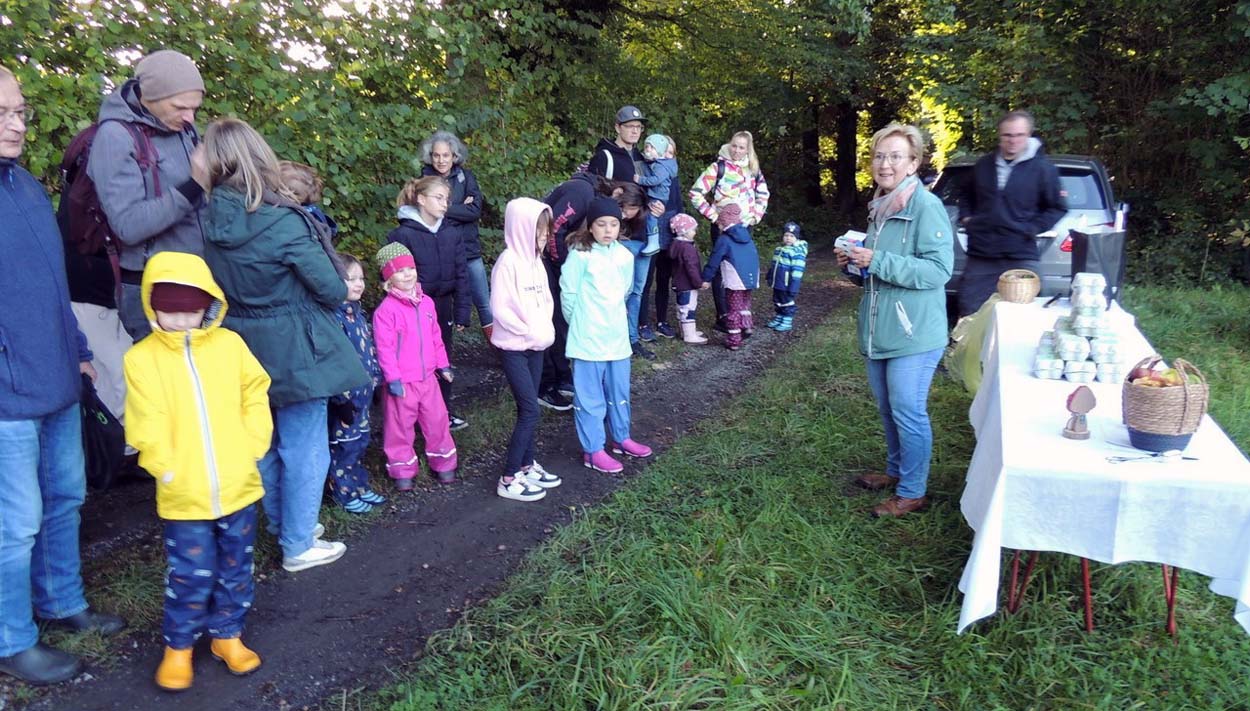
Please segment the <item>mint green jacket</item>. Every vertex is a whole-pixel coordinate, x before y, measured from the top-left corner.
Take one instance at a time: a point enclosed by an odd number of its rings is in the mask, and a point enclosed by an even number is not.
[[[567,358],[593,361],[611,361],[629,358],[632,353],[629,341],[625,299],[632,287],[635,256],[627,249],[616,241],[606,246],[595,244],[588,250],[571,249],[561,271],[560,285],[562,312],[569,325],[566,348]]]
[[[861,352],[870,359],[885,359],[916,354],[946,347],[948,341],[945,290],[953,268],[953,239],[950,220],[940,199],[921,185],[902,210],[886,219],[879,231],[871,222],[864,246],[874,251],[864,283],[864,293],[860,303],[858,333]]]

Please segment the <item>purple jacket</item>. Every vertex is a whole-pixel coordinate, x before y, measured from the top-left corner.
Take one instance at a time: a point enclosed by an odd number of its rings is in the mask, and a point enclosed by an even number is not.
[[[700,258],[697,246],[694,242],[678,239],[674,239],[669,247],[669,256],[673,263],[672,271],[673,288],[678,291],[698,290],[702,284]]]

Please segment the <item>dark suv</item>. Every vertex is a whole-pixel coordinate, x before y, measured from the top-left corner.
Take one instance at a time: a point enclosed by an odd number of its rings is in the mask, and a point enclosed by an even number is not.
[[[1070,230],[1114,223],[1116,206],[1109,177],[1102,162],[1093,157],[1072,155],[1049,155],[1059,171],[1061,193],[1067,201],[1067,214],[1050,230],[1038,235],[1042,283],[1041,296],[1065,294],[1069,291],[1072,241],[1069,235]],[[974,164],[979,156],[954,159],[942,172],[932,189],[942,200],[946,207],[956,236],[953,274],[946,288],[948,294],[954,294],[966,262],[967,234],[959,224],[958,200],[960,193],[972,178]]]

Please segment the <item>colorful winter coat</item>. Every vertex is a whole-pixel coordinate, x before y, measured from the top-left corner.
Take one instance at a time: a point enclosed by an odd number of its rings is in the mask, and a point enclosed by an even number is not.
[[[550,213],[550,208],[543,202],[529,198],[518,198],[509,202],[505,212],[504,231],[505,249],[496,260],[491,275],[490,308],[495,320],[490,343],[502,350],[513,351],[544,350],[553,344],[555,336],[553,318],[554,304],[546,271],[536,247],[536,228],[538,217],[545,212]]]
[[[805,269],[808,244],[805,240],[797,240],[794,245],[781,245],[775,248],[771,267],[767,279],[768,283],[775,289],[798,294]]]
[[[720,207],[729,203],[737,203],[742,210],[742,223],[748,227],[760,223],[767,209],[770,194],[763,173],[749,174],[747,160],[735,161],[728,157],[728,147],[724,146],[716,162],[709,165],[692,186],[689,194],[692,206],[710,220],[715,221]],[[719,166],[723,166],[723,172],[718,183],[717,176],[722,170]],[[715,185],[714,195],[708,195]]]
[[[259,500],[264,493],[257,463],[270,449],[273,428],[268,395],[270,378],[239,335],[221,325],[227,311],[226,297],[199,256],[167,250],[150,258],[144,271],[141,290],[144,313],[155,326],[151,334],[134,345],[124,356],[126,442],[139,451],[139,465],[155,478],[158,515],[165,520],[213,520],[234,513]],[[160,282],[187,284],[206,291],[216,299],[206,312],[203,327],[184,332],[168,332],[155,327],[156,315],[149,302],[153,285]]]
[[[373,327],[379,365],[385,382],[416,382],[436,377],[436,371],[448,367],[449,363],[433,300],[418,286],[414,298],[390,290],[373,314]]]
[[[371,430],[370,417],[370,406],[375,388],[381,384],[382,373],[379,365],[369,317],[360,302],[346,301],[337,309],[336,316],[346,336],[353,346],[363,367],[370,376],[370,381],[340,395],[351,402],[355,416],[353,424],[332,423],[331,442],[355,440]]]
[[[569,326],[566,349],[567,358],[593,361],[612,361],[628,358],[633,354],[629,340],[625,299],[633,284],[634,255],[618,241],[606,245],[594,244],[589,250],[571,249],[562,270],[560,284],[563,314]]]

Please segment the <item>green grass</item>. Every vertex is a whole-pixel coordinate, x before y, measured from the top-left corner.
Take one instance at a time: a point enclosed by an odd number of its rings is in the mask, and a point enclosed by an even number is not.
[[[426,656],[405,681],[367,701],[357,695],[350,708],[421,709],[928,709],[1245,708],[1250,699],[1250,639],[1232,619],[1233,602],[1206,592],[1207,578],[1183,572],[1179,597],[1180,639],[1174,643],[1160,627],[1164,608],[1157,565],[1094,566],[1096,632],[1082,632],[1077,559],[1044,555],[1025,607],[1015,616],[996,616],[961,636],[954,634],[961,598],[956,587],[972,536],[957,508],[973,440],[967,421],[968,396],[948,380],[937,381],[929,404],[936,425],[930,513],[902,520],[872,521],[865,512],[878,498],[847,486],[854,473],[878,467],[885,454],[877,416],[855,347],[852,303],[810,333],[721,414],[661,456],[642,476],[533,552],[499,597],[431,639]],[[1237,330],[1215,315],[1183,325],[1184,305],[1165,292],[1137,289],[1131,302],[1157,346],[1169,354],[1179,346],[1222,384],[1250,371],[1235,348]],[[1216,386],[1213,410],[1235,412],[1237,388]],[[1231,316],[1250,296],[1225,292]]]

